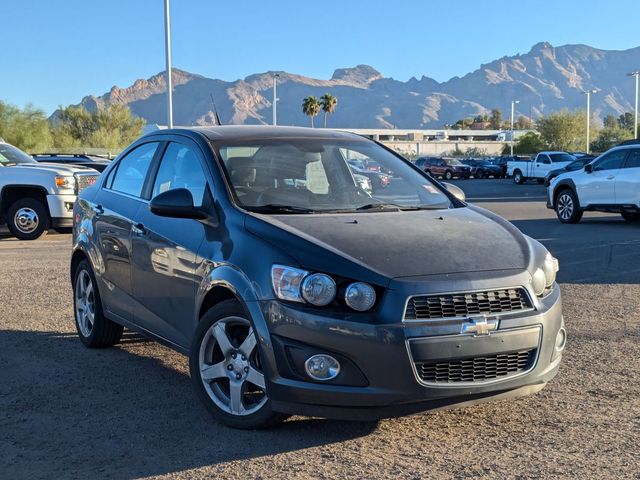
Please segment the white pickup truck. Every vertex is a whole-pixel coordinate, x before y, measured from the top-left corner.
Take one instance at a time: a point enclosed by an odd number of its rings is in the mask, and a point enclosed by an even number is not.
[[[544,151],[539,153],[531,160],[508,161],[507,166],[507,174],[513,178],[516,184],[522,184],[529,179],[535,179],[542,184],[546,175],[552,170],[558,169],[563,167],[574,161],[577,158],[567,152],[557,151]]]
[[[12,234],[21,240],[34,240],[47,233],[49,228],[62,229],[71,227],[73,223],[73,206],[79,191],[94,184],[100,173],[90,168],[72,165],[40,163],[14,146],[0,141],[0,224],[6,224]]]

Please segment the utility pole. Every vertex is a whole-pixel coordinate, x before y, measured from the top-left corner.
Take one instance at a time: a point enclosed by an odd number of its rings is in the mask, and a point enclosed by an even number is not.
[[[634,123],[634,138],[638,140],[638,105],[639,87],[639,83],[640,71],[634,71],[627,75],[635,77],[635,110],[634,108],[635,113],[634,118],[635,118]]]
[[[273,90],[272,113],[272,122],[273,126],[277,126],[277,100],[278,102],[277,93],[277,79],[281,76],[277,73],[276,72],[273,76]]]
[[[590,150],[590,97],[592,93],[597,93],[597,90],[593,89],[581,92],[587,96],[587,108],[586,131],[586,153],[589,154]]]
[[[170,35],[170,15],[169,0],[164,0],[164,9],[165,43],[166,65],[167,108],[167,122],[168,128],[173,128],[172,94],[172,76]]]
[[[514,141],[514,126],[515,108],[515,104],[519,104],[519,100],[512,100],[511,103],[511,110],[510,127],[511,131],[510,142],[510,156],[513,157]]]

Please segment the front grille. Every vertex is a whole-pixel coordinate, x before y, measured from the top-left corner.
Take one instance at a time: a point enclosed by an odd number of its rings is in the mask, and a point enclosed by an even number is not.
[[[488,356],[459,359],[438,363],[416,363],[416,370],[423,382],[439,384],[447,383],[478,382],[506,378],[529,370],[534,365],[536,349],[531,349]]]
[[[465,317],[472,315],[497,314],[531,309],[532,305],[529,297],[523,287],[466,293],[454,293],[435,295],[416,296],[409,299],[404,317],[405,320],[420,320]]]
[[[76,175],[77,183],[77,194],[83,190],[88,187],[94,185],[99,175]]]

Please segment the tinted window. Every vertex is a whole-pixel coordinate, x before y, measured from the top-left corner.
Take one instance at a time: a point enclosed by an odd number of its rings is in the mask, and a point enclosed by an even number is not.
[[[113,178],[108,180],[112,184],[107,186],[116,191],[139,197],[140,197],[149,166],[159,144],[154,142],[141,145],[130,152],[120,160]]]
[[[625,168],[640,168],[640,149],[632,149],[630,152],[625,164]]]
[[[622,168],[625,157],[627,153],[627,150],[623,149],[604,154],[600,159],[595,162],[593,167],[593,171],[609,170]]]
[[[574,161],[577,158],[572,155],[565,153],[553,153],[548,155],[553,163],[570,162]]]
[[[202,206],[206,183],[205,175],[197,155],[190,147],[176,143],[170,143],[165,152],[161,161],[154,185],[153,192],[153,197],[166,191],[178,188],[185,188],[191,192],[195,206]]]
[[[3,143],[0,143],[0,165],[12,165],[30,163],[36,163],[36,161],[29,155],[15,147],[11,145]]]
[[[551,162],[549,158],[546,154],[541,154],[540,156],[539,154],[537,161],[544,164],[550,164]]]

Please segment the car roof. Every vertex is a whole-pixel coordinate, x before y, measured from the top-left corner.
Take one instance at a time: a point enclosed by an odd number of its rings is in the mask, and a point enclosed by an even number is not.
[[[294,127],[259,125],[231,125],[227,126],[195,127],[184,127],[154,131],[145,136],[150,136],[166,134],[184,134],[191,135],[195,133],[200,135],[212,142],[257,141],[278,138],[312,139],[357,140],[367,141],[364,137],[353,133],[320,128]]]

